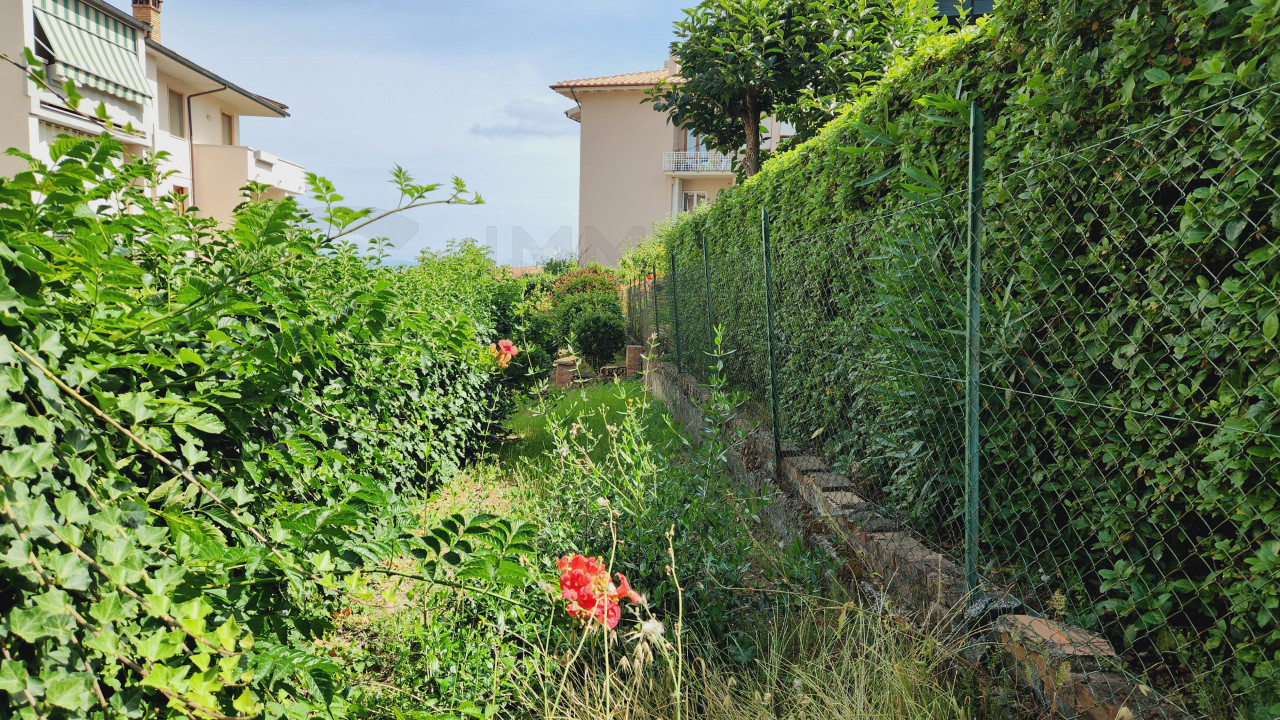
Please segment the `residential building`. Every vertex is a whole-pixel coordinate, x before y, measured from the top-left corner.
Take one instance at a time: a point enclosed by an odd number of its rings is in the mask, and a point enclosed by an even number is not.
[[[170,154],[161,169],[173,172],[155,192],[158,198],[172,193],[184,195],[202,214],[226,223],[242,199],[241,188],[252,181],[269,185],[268,198],[304,192],[306,175],[300,166],[243,144],[239,125],[242,117],[288,118],[288,107],[240,87],[162,44],[162,0],[132,0],[132,16],[101,0],[3,0],[0,4],[0,52],[20,62],[27,47],[41,59],[55,84],[71,78],[84,98],[79,109],[91,112],[102,102],[116,127],[109,131],[124,144],[129,155],[139,156],[158,150]],[[58,94],[39,87],[16,68],[7,64],[0,67],[0,148],[14,147],[38,158],[48,159],[50,144],[62,135],[87,136],[102,134],[103,127],[68,108]],[[10,175],[24,167],[23,160],[0,156],[0,173]]]
[[[994,8],[994,0],[936,0],[936,6],[939,17],[945,18],[949,24],[956,26],[973,23],[980,17],[991,14]]]
[[[696,134],[674,127],[664,113],[656,112],[651,104],[645,103],[645,92],[664,79],[678,80],[679,67],[670,58],[662,69],[564,81],[550,87],[577,104],[565,114],[580,125],[579,262],[616,266],[622,252],[652,234],[654,224],[712,201],[736,180],[731,158],[709,148]],[[771,118],[765,121],[768,131],[764,149],[771,149],[791,134],[790,129]]]

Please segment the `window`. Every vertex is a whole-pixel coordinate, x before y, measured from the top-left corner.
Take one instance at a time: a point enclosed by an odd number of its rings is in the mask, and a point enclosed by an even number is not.
[[[173,196],[174,210],[180,214],[184,214],[189,207],[190,203],[189,191],[186,187],[174,185],[171,195]]]
[[[168,117],[169,125],[168,130],[171,135],[180,138],[186,138],[184,99],[183,94],[171,89],[168,94]]]
[[[236,144],[235,139],[235,120],[233,116],[224,112],[221,115],[221,122],[222,144],[228,146]]]
[[[789,123],[783,122],[779,122],[779,136],[778,143],[775,144],[775,147],[780,144],[789,140],[796,135],[795,127]]]
[[[693,192],[685,192],[682,212],[691,212],[698,207],[708,204],[708,193],[705,191],[697,191]]]
[[[691,153],[697,153],[708,152],[709,150],[704,139],[691,130],[686,130],[684,139],[685,143],[685,151]]]

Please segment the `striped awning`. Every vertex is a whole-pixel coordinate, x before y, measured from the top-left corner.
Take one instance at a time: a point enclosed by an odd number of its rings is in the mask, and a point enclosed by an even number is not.
[[[36,18],[48,39],[58,68],[76,82],[136,103],[145,104],[151,96],[147,80],[138,56],[136,31],[104,13],[74,0],[35,0]]]

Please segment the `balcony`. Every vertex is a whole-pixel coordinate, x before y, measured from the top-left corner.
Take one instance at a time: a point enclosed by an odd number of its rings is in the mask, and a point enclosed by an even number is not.
[[[305,170],[300,166],[260,150],[243,146],[209,145],[196,144],[195,149],[195,203],[204,214],[223,222],[229,221],[235,207],[243,200],[241,189],[250,182],[263,183],[271,188],[266,194],[266,199],[276,199],[305,192]]]
[[[663,172],[671,174],[733,174],[732,158],[716,151],[708,151],[690,152],[681,151],[677,152],[663,152]]]

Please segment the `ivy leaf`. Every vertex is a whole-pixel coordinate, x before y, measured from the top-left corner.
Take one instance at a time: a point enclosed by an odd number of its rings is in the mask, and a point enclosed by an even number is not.
[[[45,699],[49,704],[76,712],[84,711],[93,705],[93,697],[92,682],[89,675],[82,673],[72,674],[60,669],[54,676],[45,680]]]
[[[48,558],[48,565],[55,572],[59,585],[69,590],[84,591],[90,587],[90,577],[88,564],[76,555],[72,553],[66,553]]]
[[[26,666],[20,662],[12,660],[0,660],[0,691],[6,692],[12,697],[18,697],[27,687],[29,676]]]

